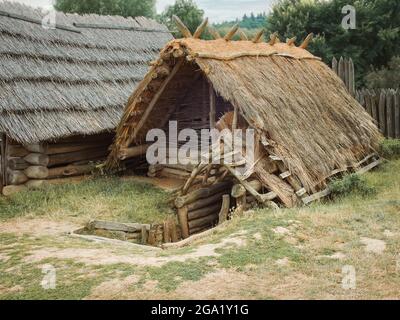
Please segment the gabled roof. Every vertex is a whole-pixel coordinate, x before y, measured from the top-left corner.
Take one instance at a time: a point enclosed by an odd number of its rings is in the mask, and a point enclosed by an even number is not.
[[[117,163],[118,151],[132,143],[140,143],[147,130],[158,125],[168,113],[167,109],[174,101],[162,102],[164,96],[180,95],[178,90],[173,94],[158,84],[165,92],[152,91],[160,68],[174,69],[178,65],[182,69],[191,65],[192,73],[202,72],[212,84],[217,93],[236,107],[248,123],[267,139],[269,144],[268,153],[278,156],[308,191],[315,191],[317,185],[324,181],[333,170],[346,168],[354,164],[377,148],[381,136],[373,120],[362,107],[347,91],[343,83],[331,69],[305,49],[306,45],[296,47],[292,39],[285,43],[278,43],[276,39],[267,43],[255,43],[251,41],[230,41],[219,39],[207,41],[193,38],[187,38],[170,41],[162,51],[159,59],[132,95],[117,130],[117,136],[108,164],[114,167]],[[149,96],[159,101],[145,104],[141,103],[144,97],[150,101]],[[169,81],[180,81],[177,75]]]
[[[144,17],[128,18],[113,16],[83,15],[56,13],[56,30],[42,28],[41,21],[45,15],[38,9],[10,2],[0,2],[0,130],[20,143],[34,143],[46,140],[52,140],[74,134],[92,134],[115,129],[130,93],[142,79],[148,70],[148,64],[172,37],[166,27]]]

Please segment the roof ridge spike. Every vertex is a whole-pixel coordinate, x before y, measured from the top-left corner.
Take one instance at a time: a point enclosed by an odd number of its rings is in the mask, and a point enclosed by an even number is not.
[[[300,46],[300,48],[305,49],[307,48],[309,44],[312,40],[314,36],[313,32],[312,34],[311,32],[310,35],[309,33],[303,42]]]
[[[208,18],[205,18],[204,20],[198,27],[193,35],[193,38],[198,39],[199,39],[206,28],[208,24]]]
[[[261,29],[256,35],[253,39],[252,42],[254,43],[258,43],[262,41],[262,37],[265,31],[264,29]]]
[[[226,41],[230,41],[236,33],[237,32],[239,28],[239,24],[237,24],[239,23],[235,24],[225,36],[224,38]]]
[[[295,42],[297,38],[296,36],[289,39],[289,37],[286,42],[288,46],[294,46],[295,44]]]
[[[186,26],[181,20],[178,16],[174,15],[173,14],[172,18],[177,27],[182,34],[185,38],[191,38],[192,36],[191,32],[190,31]]]
[[[207,27],[208,31],[215,40],[218,39],[222,38],[221,37],[220,33],[214,28],[210,26]]]
[[[277,44],[277,40],[279,40],[278,36],[278,32],[274,32],[274,33],[270,35],[270,41],[268,42],[272,47],[276,42]]]
[[[248,38],[245,32],[241,29],[239,29],[239,35],[242,41],[248,41]]]

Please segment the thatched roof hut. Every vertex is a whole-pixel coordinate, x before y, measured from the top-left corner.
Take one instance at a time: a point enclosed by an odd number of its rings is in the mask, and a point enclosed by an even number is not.
[[[363,159],[371,159],[378,145],[381,136],[373,120],[350,94],[335,73],[319,59],[306,50],[310,36],[299,46],[294,45],[294,39],[288,39],[287,43],[281,43],[274,33],[268,43],[262,42],[260,34],[253,40],[230,41],[234,30],[223,38],[207,41],[198,39],[198,34],[169,42],[161,52],[159,58],[132,95],[117,130],[116,139],[108,161],[110,167],[117,167],[122,154],[133,146],[143,144],[147,131],[153,128],[163,128],[169,120],[178,120],[178,128],[209,128],[216,122],[223,121],[229,111],[256,131],[262,149],[256,165],[246,181],[238,181],[259,200],[263,200],[247,182],[253,179],[258,180],[268,195],[264,199],[276,198],[286,206],[295,205],[302,197],[312,195],[324,189],[328,178],[336,174],[361,165]],[[203,169],[198,168],[193,177]],[[184,188],[184,194],[189,190]],[[232,127],[232,120],[228,126]]]
[[[56,13],[56,29],[49,30],[42,27],[42,20],[45,15],[41,10],[10,2],[0,2],[0,130],[16,141],[24,144],[56,139],[75,134],[92,134],[115,129],[130,93],[142,79],[148,69],[147,64],[172,37],[166,28],[151,20],[141,17],[135,19],[111,16],[84,15]]]
[[[0,187],[17,184],[19,189],[31,179],[41,179],[90,172],[90,168],[61,168],[72,163],[99,159],[105,157],[115,129],[120,119],[129,94],[143,78],[148,70],[148,64],[172,37],[166,27],[144,17],[128,18],[112,16],[84,15],[55,13],[55,25],[45,23],[53,18],[40,10],[16,3],[8,2],[0,2],[0,108],[1,158]],[[36,168],[28,170],[29,165],[43,166],[39,175]],[[47,148],[44,144],[54,144]],[[53,170],[48,173],[47,166]],[[39,152],[41,160],[37,161]]]

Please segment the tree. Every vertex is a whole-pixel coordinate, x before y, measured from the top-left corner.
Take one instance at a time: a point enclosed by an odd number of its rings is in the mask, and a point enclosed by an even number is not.
[[[178,37],[182,36],[176,27],[172,19],[172,16],[175,15],[179,17],[192,33],[196,30],[203,20],[204,15],[204,11],[198,8],[197,4],[192,0],[176,0],[175,4],[167,7],[166,9],[158,18],[159,21],[164,24]]]
[[[374,70],[367,74],[366,79],[367,87],[372,88],[400,88],[400,56],[396,56],[398,57],[393,57],[391,61],[389,62],[388,67],[384,67],[379,70]]]
[[[78,0],[56,0],[55,7],[56,10],[68,13],[90,14],[109,15],[119,15],[125,17],[135,17],[137,16],[154,17],[155,13],[155,4],[156,0],[84,0],[86,1]]]
[[[400,52],[400,1],[396,0],[279,0],[273,8],[271,13],[267,17],[267,28],[269,32],[278,31],[281,37],[288,38],[295,36],[299,39],[303,39],[308,33],[312,32],[319,37],[310,46],[310,51],[317,55],[321,56],[326,63],[330,63],[333,56],[339,57],[344,56],[353,58],[356,65],[357,83],[362,86],[365,82],[365,76],[372,66],[380,68],[388,64],[392,57]],[[345,30],[341,24],[343,17],[342,8],[347,5],[352,5],[356,10],[356,29]]]

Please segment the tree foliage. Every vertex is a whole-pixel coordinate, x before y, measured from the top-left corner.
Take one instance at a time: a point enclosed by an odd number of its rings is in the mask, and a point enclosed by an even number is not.
[[[400,56],[392,58],[387,67],[384,67],[378,70],[374,70],[367,74],[366,79],[367,87],[372,88],[400,88]]]
[[[158,18],[159,21],[167,26],[171,30],[177,38],[182,36],[177,29],[175,24],[172,19],[172,15],[177,15],[193,34],[203,20],[204,16],[204,11],[198,8],[197,4],[192,0],[177,0],[174,4],[167,7],[164,11]]]
[[[305,38],[307,34],[313,32],[318,38],[310,45],[310,51],[317,55],[321,56],[326,63],[330,63],[333,56],[340,57],[340,56],[351,57],[355,61],[358,84],[364,84],[364,77],[372,66],[379,68],[388,64],[392,57],[400,52],[400,1],[396,0],[279,0],[273,7],[272,11],[267,17],[267,29],[271,32],[278,31],[281,37],[289,38],[295,36],[299,39]],[[342,8],[347,5],[353,5],[356,10],[356,29],[345,30],[341,24],[343,17]]]
[[[119,15],[125,17],[135,17],[137,16],[154,17],[155,13],[155,6],[156,0],[84,0],[86,1],[78,0],[56,0],[55,7],[56,10],[68,13],[90,14],[109,15]]]

